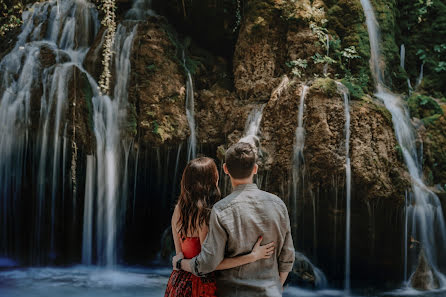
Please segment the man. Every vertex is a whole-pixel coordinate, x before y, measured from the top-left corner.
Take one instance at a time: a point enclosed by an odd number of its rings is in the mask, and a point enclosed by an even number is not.
[[[256,156],[255,149],[248,143],[239,142],[230,147],[225,154],[224,172],[230,176],[233,189],[231,194],[214,205],[211,213],[209,225],[209,232],[202,246],[201,253],[191,260],[174,258],[173,265],[201,277],[213,271],[225,257],[233,257],[249,253],[252,249],[257,240],[259,235],[263,235],[263,242],[274,242],[276,247],[273,257],[230,269],[216,272],[217,284],[217,296],[221,297],[246,296],[281,296],[283,285],[293,265],[295,254],[290,229],[290,223],[287,208],[281,199],[270,193],[259,190],[253,182],[253,177],[257,172]]]

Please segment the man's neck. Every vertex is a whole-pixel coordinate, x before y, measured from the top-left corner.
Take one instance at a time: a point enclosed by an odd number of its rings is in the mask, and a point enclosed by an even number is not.
[[[250,177],[245,179],[231,179],[232,187],[234,190],[237,186],[247,184],[252,184],[253,182],[253,176]]]

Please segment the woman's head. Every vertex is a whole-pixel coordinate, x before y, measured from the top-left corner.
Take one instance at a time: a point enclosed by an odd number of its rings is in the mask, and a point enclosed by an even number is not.
[[[198,228],[204,224],[208,224],[212,207],[220,198],[220,191],[218,187],[218,171],[215,162],[210,158],[204,157],[200,157],[189,162],[183,172],[181,183],[181,191],[178,202],[180,213],[178,224],[180,228],[179,231],[184,237],[189,233],[194,233]]]

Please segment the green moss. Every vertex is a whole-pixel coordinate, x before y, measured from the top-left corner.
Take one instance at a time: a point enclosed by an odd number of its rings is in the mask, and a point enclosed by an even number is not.
[[[363,89],[359,86],[345,79],[344,79],[341,81],[343,85],[347,87],[350,93],[351,98],[360,100],[362,98],[365,96]]]
[[[150,64],[146,66],[146,70],[149,72],[155,72],[156,70],[156,65],[154,64]]]
[[[423,118],[422,120],[425,126],[430,126],[435,125],[436,121],[439,120],[442,115],[438,114],[433,115],[428,117]]]
[[[403,162],[404,158],[403,160],[403,155],[402,148],[398,145],[396,145],[395,148],[396,154],[397,152],[397,157],[399,161]]]
[[[157,134],[155,135],[159,135],[159,123],[155,120],[153,121],[152,122],[152,133]]]
[[[335,96],[337,93],[337,88],[336,81],[332,79],[328,78],[317,78],[313,83],[311,87],[311,89],[317,90],[329,96]]]
[[[436,115],[442,115],[443,111],[439,104],[431,97],[416,93],[414,93],[408,100],[408,104],[411,115],[413,117],[421,118],[422,119]],[[433,118],[429,120],[428,121],[432,120]]]
[[[327,27],[332,38],[332,42],[330,42],[330,54],[338,63],[338,68],[336,72],[338,73],[338,78],[347,77],[350,82],[360,86],[364,91],[373,88],[371,77],[369,61],[370,59],[370,48],[368,34],[363,11],[361,4],[359,0],[341,0],[337,1],[331,0],[326,0],[325,2],[328,7],[327,14],[328,22]],[[351,59],[347,61],[342,57],[342,50],[348,48],[352,48],[353,46],[360,58],[356,59]]]

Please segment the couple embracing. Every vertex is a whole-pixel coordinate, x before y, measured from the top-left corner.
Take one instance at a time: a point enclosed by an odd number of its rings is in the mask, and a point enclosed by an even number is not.
[[[215,163],[212,159],[203,157],[195,159],[188,163],[183,173],[181,184],[181,192],[172,219],[172,229],[176,252],[173,262],[174,269],[168,282],[165,297],[194,297],[217,296],[221,297],[246,296],[281,296],[284,283],[293,265],[295,254],[290,229],[290,223],[287,208],[281,199],[273,194],[262,191],[253,183],[253,176],[257,173],[256,150],[251,144],[240,142],[230,147],[225,154],[224,172],[230,176],[233,192],[220,201],[220,191],[218,187],[218,171]]]

